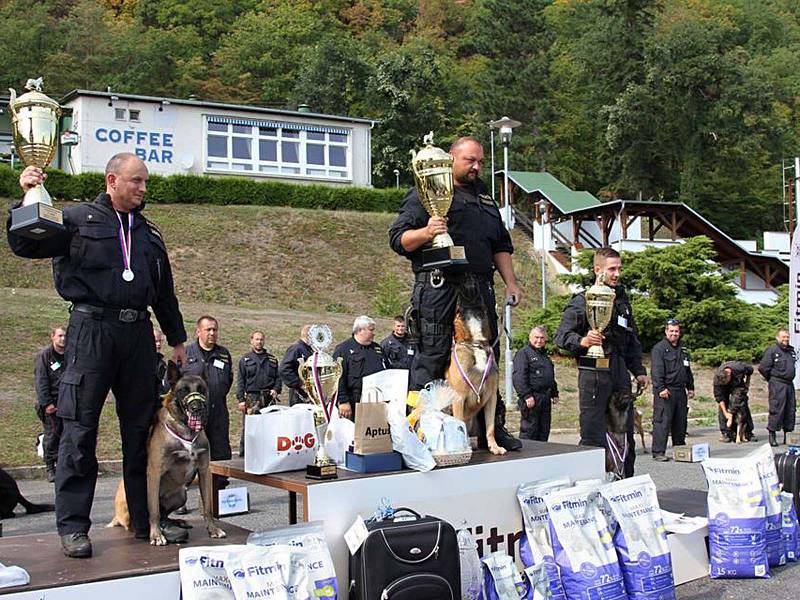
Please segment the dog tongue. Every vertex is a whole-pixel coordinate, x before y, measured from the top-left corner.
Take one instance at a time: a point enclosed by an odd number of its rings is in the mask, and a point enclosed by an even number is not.
[[[198,418],[194,416],[190,416],[188,419],[188,424],[189,428],[196,432],[202,430],[202,422]]]

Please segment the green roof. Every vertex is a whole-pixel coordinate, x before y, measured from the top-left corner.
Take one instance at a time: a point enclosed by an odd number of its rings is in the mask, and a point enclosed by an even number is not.
[[[573,191],[549,173],[545,172],[531,172],[509,171],[509,179],[527,193],[539,192],[551,202],[564,214],[601,204],[601,202],[587,191]]]

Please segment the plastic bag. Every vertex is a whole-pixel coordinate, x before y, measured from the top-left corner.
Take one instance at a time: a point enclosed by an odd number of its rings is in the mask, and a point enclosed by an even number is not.
[[[337,410],[333,408],[325,437],[325,449],[327,454],[336,464],[341,466],[345,464],[346,458],[346,452],[353,442],[355,430],[355,423],[351,420],[340,417]]]
[[[765,514],[765,534],[767,558],[770,567],[785,565],[786,561],[782,531],[782,525],[781,488],[771,448],[767,443],[748,454],[748,458],[755,461],[758,472],[764,498]]]
[[[269,598],[273,600],[314,600],[308,585],[304,553],[288,545],[260,546],[246,545],[242,551],[230,555],[224,565],[236,598]]]
[[[526,600],[550,600],[552,597],[550,593],[550,582],[545,563],[541,564],[524,568],[524,573],[528,588]]]
[[[485,576],[484,580],[486,600],[518,600],[526,598],[526,585],[512,558],[501,551],[490,554],[482,559]]]
[[[471,533],[466,528],[458,529],[457,538],[459,549],[461,580],[462,600],[482,600],[482,572],[481,561],[477,551],[477,544]]]
[[[423,472],[431,471],[435,466],[435,462],[429,450],[412,429],[404,415],[394,407],[390,406],[387,412],[391,433],[393,449],[402,454],[407,467]]]
[[[786,492],[781,492],[782,514],[782,531],[787,559],[789,561],[796,562],[800,557],[798,553],[800,541],[798,538],[798,520],[793,498],[793,494]]]
[[[230,555],[244,549],[245,545],[224,545],[220,546],[181,548],[179,552],[179,562],[182,596],[183,600],[235,600],[234,592],[225,567]]]

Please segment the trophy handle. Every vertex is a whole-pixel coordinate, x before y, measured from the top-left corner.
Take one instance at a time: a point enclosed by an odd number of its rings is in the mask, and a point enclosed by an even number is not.
[[[8,88],[10,97],[8,105],[8,109],[16,119],[16,111],[14,107],[15,102],[17,97],[17,94],[14,88]]]

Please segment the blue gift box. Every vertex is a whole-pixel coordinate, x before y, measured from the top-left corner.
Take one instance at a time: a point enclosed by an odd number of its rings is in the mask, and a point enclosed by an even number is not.
[[[398,452],[394,451],[386,453],[382,453],[361,455],[347,450],[345,464],[347,469],[358,472],[367,473],[394,471],[402,470],[403,466],[403,462],[402,455]]]

